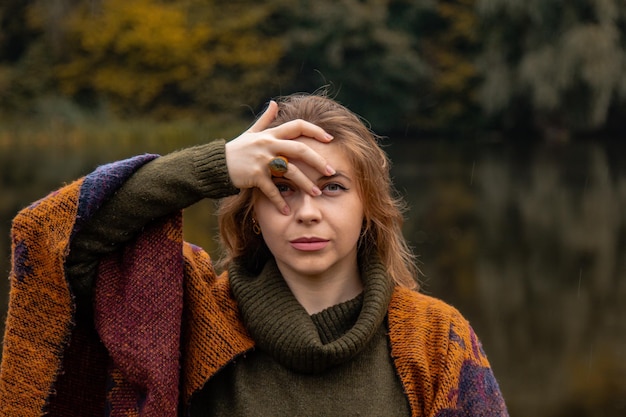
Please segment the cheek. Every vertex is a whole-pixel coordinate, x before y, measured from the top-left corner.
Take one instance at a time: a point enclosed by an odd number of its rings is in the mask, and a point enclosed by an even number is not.
[[[364,224],[364,220],[362,217],[357,220],[353,220],[353,222],[352,233],[355,239],[358,240],[363,230]]]
[[[255,203],[253,207],[253,215],[257,222],[261,228],[264,238],[279,233],[281,229],[289,217],[281,214],[275,206],[265,197],[260,197]]]
[[[270,207],[271,203],[265,196],[259,195],[261,196],[255,196],[254,200],[252,203],[252,212],[253,218],[257,220],[257,222],[261,222],[265,223],[267,218],[270,214]]]
[[[359,199],[359,201],[344,209],[345,216],[343,220],[343,224],[349,225],[345,231],[350,234],[357,239],[358,239],[361,233],[365,220],[363,208],[361,203]]]

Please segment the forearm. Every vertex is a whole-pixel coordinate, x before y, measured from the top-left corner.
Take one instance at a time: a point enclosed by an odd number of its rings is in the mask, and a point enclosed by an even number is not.
[[[136,236],[146,225],[155,220],[176,212],[195,203],[204,198],[219,198],[234,194],[237,190],[230,181],[226,164],[223,141],[218,141],[208,144],[186,149],[155,159],[142,167],[126,181],[116,193],[105,203],[72,240],[66,264],[66,273],[76,295],[80,297],[90,295],[99,259],[103,256],[113,252]]]

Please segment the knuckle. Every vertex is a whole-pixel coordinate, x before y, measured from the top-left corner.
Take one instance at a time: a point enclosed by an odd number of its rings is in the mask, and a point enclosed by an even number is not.
[[[263,166],[259,163],[260,164],[256,166],[251,168],[250,171],[250,176],[253,178],[261,178],[262,175],[266,173],[266,170],[264,166]]]
[[[268,146],[275,140],[273,136],[268,134],[262,134],[264,135],[260,135],[257,139],[257,144],[261,146],[266,147]]]
[[[292,121],[295,126],[299,129],[301,130],[305,128],[306,122],[302,119],[296,119]]]
[[[265,194],[270,200],[275,201],[280,198],[280,196],[276,187],[272,186],[271,187],[267,187],[263,190]]]

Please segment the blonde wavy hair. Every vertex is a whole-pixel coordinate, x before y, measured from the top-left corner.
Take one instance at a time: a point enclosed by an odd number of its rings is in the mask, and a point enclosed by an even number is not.
[[[354,168],[358,191],[364,206],[364,224],[359,243],[359,253],[363,256],[377,255],[387,269],[390,276],[397,285],[413,289],[418,289],[418,270],[415,257],[402,233],[404,202],[398,195],[391,181],[389,158],[379,145],[379,137],[372,132],[357,115],[324,94],[307,95],[299,94],[278,98],[279,113],[271,126],[276,126],[295,119],[302,119],[317,125],[335,137],[334,142],[343,147]],[[244,189],[237,195],[223,199],[219,204],[217,212],[223,255],[221,262],[223,267],[234,261],[241,263],[251,271],[259,271],[272,255],[261,237],[252,232],[252,216],[256,191],[252,189]]]

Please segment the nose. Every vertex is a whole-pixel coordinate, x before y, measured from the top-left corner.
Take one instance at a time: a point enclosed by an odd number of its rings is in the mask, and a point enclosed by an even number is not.
[[[321,211],[315,197],[312,196],[306,193],[300,193],[300,198],[298,198],[295,207],[291,207],[294,211],[296,220],[300,223],[308,224],[315,223],[320,221],[322,216]]]

